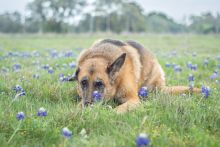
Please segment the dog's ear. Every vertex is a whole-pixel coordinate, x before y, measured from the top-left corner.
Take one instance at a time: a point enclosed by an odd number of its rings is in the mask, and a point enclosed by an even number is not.
[[[70,81],[77,81],[78,79],[78,75],[80,71],[80,69],[78,67],[75,73],[76,74],[74,74],[67,80]]]
[[[126,53],[124,53],[118,57],[110,66],[108,66],[106,71],[110,78],[113,79],[115,78],[113,78],[115,74],[115,73],[119,71],[124,63],[126,58]]]

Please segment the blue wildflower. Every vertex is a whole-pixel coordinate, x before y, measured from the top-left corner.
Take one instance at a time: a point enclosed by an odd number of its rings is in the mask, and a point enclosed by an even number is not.
[[[66,138],[71,138],[72,134],[72,131],[71,131],[66,127],[62,129],[62,135]]]
[[[220,63],[217,67],[220,69]]]
[[[21,93],[17,94],[17,96],[25,96],[26,94],[24,90],[22,89]]]
[[[172,69],[176,72],[181,72],[182,70],[182,68],[178,65],[177,65]]]
[[[43,69],[48,70],[50,68],[49,64],[45,64],[47,65],[43,65]]]
[[[166,63],[165,66],[165,67],[169,68],[167,67],[171,67],[171,64],[170,63]]]
[[[198,67],[196,63],[195,65],[191,65],[191,70],[195,71],[195,69],[196,71]]]
[[[59,77],[63,77],[65,75],[61,73],[60,72]]]
[[[138,96],[142,98],[146,98],[148,95],[148,91],[147,87],[141,87],[138,93]]]
[[[136,139],[136,147],[145,147],[149,146],[150,142],[150,141],[147,136],[147,134],[143,133],[142,133],[138,135]]]
[[[54,49],[50,51],[50,54],[52,58],[54,58],[58,56],[58,52]]]
[[[60,81],[63,82],[69,81],[69,77],[62,76],[61,78],[60,76]]]
[[[16,116],[16,119],[19,121],[24,119],[25,117],[25,116],[24,112],[18,112]]]
[[[40,107],[37,113],[37,117],[38,116],[42,117],[47,116],[47,112],[45,108],[41,107],[41,109]]]
[[[187,62],[187,66],[190,70],[192,65],[192,64],[189,60],[189,62]]]
[[[68,51],[64,53],[64,56],[67,57],[73,57],[73,52],[72,51]]]
[[[17,84],[17,85],[12,89],[16,91],[16,93],[20,92],[22,89],[22,87],[21,86]]]
[[[188,81],[190,82],[194,81],[194,77],[191,73],[188,77]]]
[[[51,66],[48,70],[49,75],[50,74],[53,74],[54,72],[53,68]]]
[[[13,70],[17,70],[21,69],[21,65],[17,63],[15,64],[14,64],[12,68]]]
[[[201,91],[201,92],[205,98],[209,98],[208,97],[210,93],[210,88],[208,87],[202,86]]]
[[[212,75],[211,74],[210,79],[216,79],[218,76],[218,72],[216,71],[214,71]]]
[[[69,63],[70,68],[75,68],[76,66],[75,62],[70,62],[72,63]]]
[[[100,94],[98,91],[94,91],[92,94],[93,101],[96,102],[100,101],[102,98],[101,92]]]

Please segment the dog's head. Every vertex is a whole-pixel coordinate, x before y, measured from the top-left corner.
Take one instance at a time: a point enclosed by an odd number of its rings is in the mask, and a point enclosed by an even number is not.
[[[117,57],[114,61],[110,63],[105,59],[101,57],[87,59],[84,61],[79,65],[78,66],[74,75],[70,80],[71,81],[77,81],[77,91],[80,97],[84,99],[84,104],[87,105],[93,103],[94,101],[92,97],[92,92],[97,91],[101,94],[102,98],[109,99],[113,97],[116,91],[116,85],[118,74],[123,65],[125,61],[126,55],[126,53],[122,53],[119,57]]]

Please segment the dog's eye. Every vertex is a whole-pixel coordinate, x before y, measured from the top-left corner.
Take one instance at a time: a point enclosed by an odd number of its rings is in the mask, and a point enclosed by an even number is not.
[[[86,88],[88,84],[88,81],[86,80],[82,80],[81,83],[82,88]]]
[[[98,81],[94,83],[94,86],[97,88],[99,88],[103,86],[103,85],[102,81]]]

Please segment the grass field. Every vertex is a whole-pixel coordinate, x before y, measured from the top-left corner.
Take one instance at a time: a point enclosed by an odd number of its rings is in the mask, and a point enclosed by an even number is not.
[[[135,142],[136,136],[140,133],[147,133],[152,146],[166,147],[177,146],[185,146],[190,147],[200,146],[209,147],[220,146],[220,40],[220,36],[216,35],[205,36],[191,35],[123,35],[119,36],[113,35],[97,35],[95,36],[83,35],[0,35],[0,142],[0,146],[93,146],[120,146],[135,146]],[[116,39],[127,40],[132,39],[141,43],[152,51],[157,57],[166,73],[167,85],[189,85],[188,78],[188,74],[193,74],[195,78],[194,85],[200,88],[204,85],[210,87],[211,91],[208,98],[204,98],[202,94],[172,96],[159,93],[150,93],[147,99],[140,107],[133,111],[122,115],[117,115],[108,105],[115,106],[110,102],[102,105],[97,103],[94,107],[89,107],[82,111],[77,105],[78,98],[75,89],[75,83],[71,82],[61,82],[59,75],[63,74],[67,76],[74,73],[73,62],[77,56],[81,49],[89,47],[96,39],[109,37]],[[23,88],[26,94],[15,99],[16,93],[13,87],[18,84]],[[67,139],[60,134],[63,127],[68,127],[73,133],[71,138]],[[37,112],[40,107],[44,107],[49,114],[45,117],[38,117]],[[25,112],[25,119],[21,121],[16,120],[16,114],[21,111]],[[197,64],[198,69],[194,71],[186,67],[188,62],[192,62],[193,65]],[[181,72],[174,72],[173,67],[178,64],[182,70]],[[86,131],[86,135],[79,134],[84,128]],[[170,63],[172,67],[165,67],[166,63]],[[48,73],[47,64],[52,67]],[[215,78],[210,78],[215,70]],[[204,65],[204,59],[207,59],[208,64]]]

